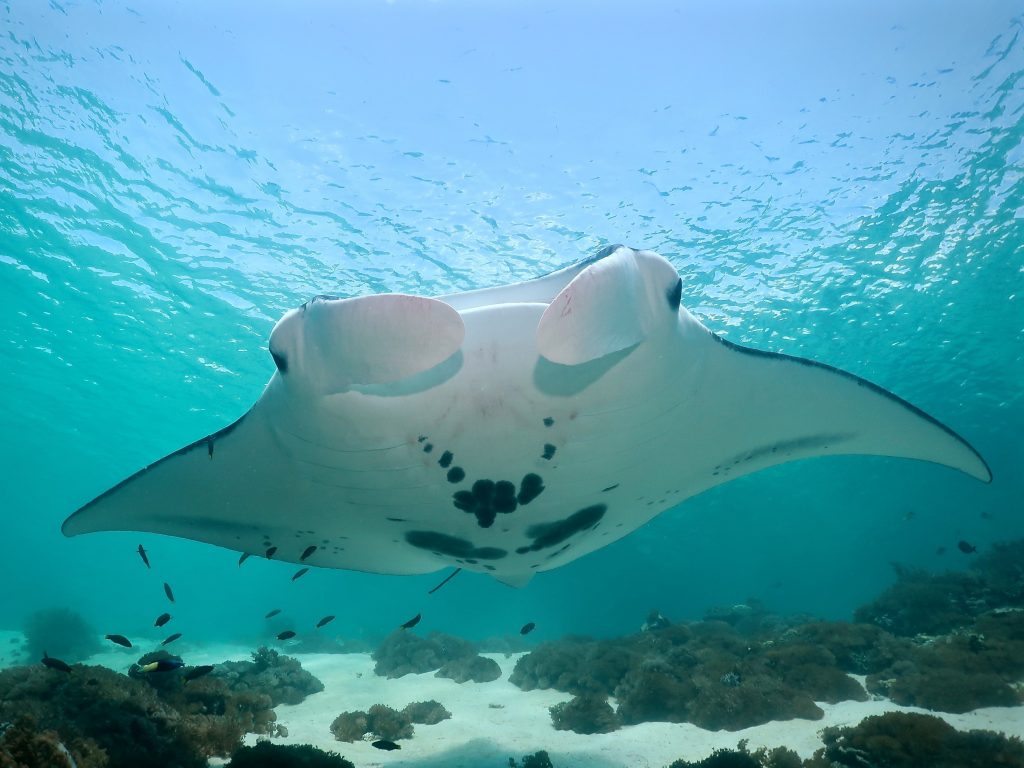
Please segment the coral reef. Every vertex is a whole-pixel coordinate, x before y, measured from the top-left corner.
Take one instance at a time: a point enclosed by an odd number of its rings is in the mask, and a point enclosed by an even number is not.
[[[867,698],[863,688],[836,666],[836,659],[828,650],[796,641],[750,640],[725,622],[707,621],[691,625],[674,625],[616,640],[592,641],[578,639],[546,644],[519,660],[509,680],[523,689],[553,688],[575,694],[614,695],[618,700],[618,716],[625,725],[649,721],[690,722],[706,728],[735,730],[776,719],[821,718],[822,712],[814,703],[815,699],[835,701]]]
[[[853,617],[857,622],[874,624],[897,636],[912,637],[919,634],[941,634],[970,622],[974,614],[971,605],[983,589],[983,583],[975,573],[956,572],[934,575],[924,571],[899,568],[897,582],[870,603],[857,609]]]
[[[0,671],[0,722],[23,716],[31,717],[45,740],[48,730],[55,733],[52,739],[68,748],[79,767],[131,765],[135,768],[162,768],[166,766],[205,768],[209,756],[227,756],[238,746],[244,732],[269,732],[275,719],[268,696],[252,692],[235,694],[220,680],[205,678],[177,691],[165,691],[100,666],[76,666],[69,675],[37,665]],[[104,754],[108,764],[98,759],[99,754]]]
[[[436,677],[451,679],[460,684],[468,682],[485,683],[498,679],[501,675],[501,668],[494,660],[476,654],[475,656],[464,656],[445,663],[435,674]]]
[[[839,668],[846,672],[864,675],[880,672],[905,656],[912,644],[908,640],[895,637],[881,628],[872,624],[820,621],[812,621],[788,631],[783,637],[796,642],[801,642],[824,648],[830,652]]]
[[[616,730],[622,725],[620,719],[608,702],[606,697],[595,694],[581,694],[568,701],[557,704],[549,708],[554,727],[558,730],[569,730],[582,734],[606,733]]]
[[[252,747],[242,747],[233,754],[231,761],[227,764],[227,768],[355,768],[351,762],[334,752],[326,752],[310,745],[275,745],[265,741],[259,741]]]
[[[911,713],[890,712],[883,715],[868,717],[854,728],[826,728],[823,734],[825,745],[807,765],[825,768],[863,768],[867,766],[884,766],[888,768],[917,768],[922,765],[931,768],[990,768],[997,766],[1021,768],[1024,764],[1024,742],[989,731],[960,732],[944,721],[934,716]]]
[[[403,710],[404,715],[413,723],[418,724],[432,725],[451,718],[451,713],[441,704],[433,699],[427,701],[409,703]]]
[[[44,652],[70,663],[86,659],[103,649],[97,632],[79,613],[67,608],[54,608],[37,611],[28,616],[23,631],[25,638],[25,650],[29,659],[33,661],[43,657]]]
[[[1024,549],[1024,541],[1000,545],[975,561],[971,572],[933,575],[901,569],[898,583],[870,605],[858,610],[862,623],[781,620],[754,603],[715,609],[702,622],[666,625],[627,637],[600,641],[577,637],[542,644],[518,661],[509,681],[524,690],[552,688],[579,696],[616,697],[618,717],[624,725],[650,721],[689,722],[705,728],[735,730],[775,719],[820,718],[823,712],[815,703],[867,699],[867,692],[850,674],[867,675],[866,690],[891,697],[897,703],[957,714],[985,706],[1014,706],[1024,702],[1024,605]],[[926,628],[942,634],[921,634]]]
[[[449,662],[468,657],[476,656],[476,650],[473,644],[465,640],[442,633],[432,633],[423,638],[409,631],[397,630],[387,637],[374,651],[372,656],[375,661],[375,674],[391,678],[397,678],[409,674],[423,673],[438,670]]]
[[[949,572],[937,574],[896,566],[897,582],[874,601],[854,612],[856,621],[875,624],[896,635],[910,637],[920,634],[942,634],[970,624],[977,615],[989,611],[1013,607],[1024,608],[1024,539],[1011,542],[999,543],[972,563],[970,572]]]
[[[281,655],[278,651],[263,646],[252,654],[252,661],[224,662],[218,666],[218,677],[226,682],[229,688],[236,693],[248,691],[263,693],[269,696],[273,706],[301,703],[307,696],[324,690],[323,683],[303,668],[295,658]]]

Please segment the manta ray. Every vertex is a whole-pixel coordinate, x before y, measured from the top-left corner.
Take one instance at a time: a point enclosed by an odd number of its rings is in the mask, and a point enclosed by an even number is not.
[[[400,294],[316,298],[286,313],[270,334],[269,351],[276,369],[257,402],[240,419],[136,472],[71,515],[62,526],[66,536],[105,530],[128,530],[173,535],[295,563],[389,574],[422,574],[453,566],[483,573],[516,587],[626,536],[660,513],[710,488],[779,463],[834,454],[870,454],[934,462],[988,483],[992,475],[980,454],[954,431],[896,395],[856,375],[812,360],[745,347],[717,336],[682,306],[682,278],[669,261],[653,252],[611,245],[587,260],[533,280],[432,298]]]

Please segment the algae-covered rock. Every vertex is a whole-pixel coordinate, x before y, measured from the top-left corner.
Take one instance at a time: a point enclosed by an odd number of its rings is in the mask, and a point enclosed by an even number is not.
[[[268,696],[251,692],[234,693],[220,681],[204,679],[177,692],[160,691],[143,682],[103,667],[76,665],[69,674],[38,665],[0,670],[0,723],[29,715],[41,732],[53,731],[57,740],[83,761],[78,768],[89,765],[88,753],[104,752],[111,767],[128,766],[135,768],[205,768],[210,756],[227,756],[238,747],[245,732],[269,732],[275,719]]]
[[[594,694],[584,694],[575,697],[568,702],[559,703],[549,709],[554,727],[558,730],[569,730],[582,734],[606,733],[616,730],[622,725],[620,719],[608,702],[606,697]]]
[[[0,725],[0,768],[108,768],[109,762],[106,753],[91,739],[77,739],[68,744],[63,743],[58,733],[52,730],[40,730],[32,717],[23,714],[15,722]]]
[[[451,713],[441,704],[434,700],[410,703],[402,710],[405,715],[412,723],[430,725],[436,724],[452,717]]]
[[[993,768],[1024,768],[1024,743],[1015,737],[1009,738],[995,732],[975,730],[962,733],[938,717],[913,713],[888,712],[882,715],[867,717],[854,728],[826,728],[823,733],[824,748],[815,754],[816,758],[835,768],[863,768],[867,766],[883,766],[887,768]]]
[[[242,747],[233,754],[231,761],[227,764],[227,768],[355,768],[353,763],[334,752],[326,752],[310,745],[276,745],[266,741],[260,741],[251,747]]]
[[[414,730],[411,718],[405,710],[400,711],[383,704],[376,704],[371,706],[368,712],[354,711],[341,713],[331,724],[330,729],[337,740],[351,742],[361,740],[367,733],[371,733],[379,739],[394,740],[413,738]]]
[[[435,677],[451,679],[460,684],[468,682],[485,683],[498,679],[501,675],[500,666],[492,659],[478,655],[463,657],[447,662],[435,673]]]
[[[261,647],[252,654],[252,661],[238,661],[224,662],[218,666],[217,675],[235,692],[251,691],[263,693],[269,696],[273,706],[301,703],[307,696],[324,690],[324,684],[310,673],[302,668],[299,661],[291,657],[285,656],[272,649]]]
[[[868,689],[872,692],[888,696],[900,704],[953,713],[966,712],[984,706],[1013,706],[1022,703],[1021,691],[1016,684],[1024,675],[1024,610],[1002,610],[989,612],[981,616],[971,625],[951,634],[927,639],[922,643],[910,646],[901,659],[867,678]]]
[[[348,742],[360,741],[370,731],[368,714],[363,711],[349,711],[339,714],[331,724],[330,729],[336,740]]]
[[[391,678],[397,678],[409,674],[417,674],[438,670],[448,663],[460,659],[477,656],[475,646],[468,641],[442,633],[431,633],[425,637],[421,637],[411,632],[399,630],[390,634],[372,654],[375,663],[375,674]]]

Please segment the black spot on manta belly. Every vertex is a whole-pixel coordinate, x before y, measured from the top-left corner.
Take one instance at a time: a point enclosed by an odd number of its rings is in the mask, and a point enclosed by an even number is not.
[[[580,510],[565,519],[551,523],[537,524],[530,526],[527,530],[527,535],[534,540],[532,544],[524,547],[517,548],[517,552],[521,554],[530,551],[537,551],[563,543],[574,534],[593,528],[603,517],[608,509],[606,504],[597,504]]]
[[[456,484],[465,479],[465,472],[463,468],[456,466],[448,470],[447,477],[448,482]]]
[[[538,475],[534,473],[528,473],[522,479],[517,497],[518,503],[524,505],[528,504],[538,497],[542,493],[545,488],[542,478]]]
[[[547,442],[544,446],[543,459],[548,460],[552,459],[557,451],[556,446]]]
[[[457,509],[476,515],[479,527],[489,528],[494,522],[498,513],[506,514],[514,511],[518,503],[515,496],[515,487],[511,482],[502,480],[497,482],[487,479],[482,479],[475,481],[470,491],[462,490],[453,494],[453,504]]]
[[[549,427],[553,426],[555,422],[553,418],[549,416],[543,419],[543,422],[544,426]]]
[[[601,492],[608,492],[613,490],[619,487],[619,483],[616,483],[603,489],[602,490]]]
[[[441,467],[446,469],[450,466],[452,461],[454,457],[452,453],[446,450],[442,454],[438,462]]]
[[[426,443],[423,447],[422,449],[424,453],[431,453],[434,447],[432,443]]]
[[[405,536],[406,541],[412,546],[455,558],[471,558],[479,560],[494,560],[503,558],[507,556],[507,551],[496,547],[477,547],[468,540],[433,531],[408,531]]]

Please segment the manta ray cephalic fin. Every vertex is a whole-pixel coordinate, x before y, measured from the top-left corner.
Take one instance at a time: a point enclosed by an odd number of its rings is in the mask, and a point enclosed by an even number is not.
[[[446,360],[459,350],[465,334],[463,319],[454,308],[441,300],[400,294],[380,294],[347,299],[317,298],[287,313],[273,329],[270,340],[270,350],[279,371],[288,383],[300,383],[313,392],[324,395],[345,391],[354,385],[381,384],[395,381],[426,371]]]
[[[667,329],[675,322],[679,301],[680,277],[671,263],[657,254],[620,247],[612,254],[586,267],[563,288],[543,313],[537,329],[537,345],[539,353],[552,362],[564,365],[578,365],[633,346],[644,341],[659,328]]]

